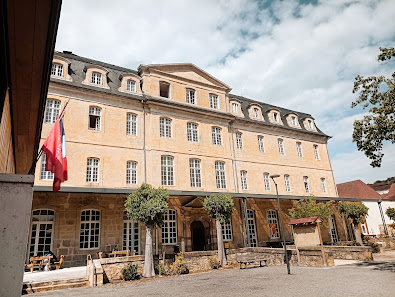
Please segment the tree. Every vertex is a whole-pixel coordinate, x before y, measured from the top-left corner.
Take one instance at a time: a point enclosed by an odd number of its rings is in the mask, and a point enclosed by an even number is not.
[[[368,158],[373,161],[369,164],[373,167],[380,167],[384,155],[382,152],[383,141],[389,141],[395,144],[395,71],[390,79],[383,76],[372,76],[365,78],[358,75],[354,84],[353,93],[357,92],[361,89],[358,99],[351,104],[352,109],[361,103],[364,110],[370,106],[369,115],[364,116],[363,119],[354,121],[353,142],[356,142],[359,151],[363,151]],[[385,61],[395,57],[395,48],[380,48],[381,53],[378,56],[378,61]]]
[[[362,245],[364,245],[363,244],[360,231],[359,232],[358,224],[363,224],[365,221],[365,216],[367,216],[369,208],[362,203],[361,202],[357,203],[351,203],[343,201],[339,203],[339,209],[340,213],[344,213],[347,217],[348,218],[352,220],[352,223],[356,239],[356,241]]]
[[[153,229],[157,226],[161,227],[163,223],[163,218],[168,206],[168,191],[162,188],[154,189],[150,184],[142,184],[137,190],[128,196],[125,205],[128,217],[132,220],[142,222],[146,228],[146,234],[145,255],[143,277],[151,277],[155,276],[153,257],[152,244]]]
[[[232,197],[228,194],[221,194],[216,195],[212,195],[208,197],[204,200],[204,209],[208,211],[211,218],[216,220],[217,241],[218,249],[218,259],[222,265],[227,265],[227,261],[225,255],[223,240],[222,229],[222,224],[228,222],[234,210],[234,203]]]
[[[389,218],[395,222],[395,208],[389,207],[386,209],[386,213]]]
[[[318,216],[322,222],[327,220],[333,213],[332,209],[334,203],[333,201],[329,201],[325,203],[316,201],[310,198],[304,199],[297,201],[293,201],[293,208],[289,209],[289,214],[291,218],[296,219],[309,217]]]

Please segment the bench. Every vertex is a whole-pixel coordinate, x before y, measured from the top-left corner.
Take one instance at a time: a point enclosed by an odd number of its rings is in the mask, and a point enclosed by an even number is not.
[[[61,255],[58,262],[54,262],[56,269],[57,270],[59,270],[62,264],[64,259],[64,255]]]
[[[257,256],[248,256],[240,258],[236,261],[240,264],[240,269],[243,269],[242,266],[244,263],[244,269],[246,269],[248,264],[255,263],[253,262],[258,262],[260,263],[259,267],[267,266],[267,263],[268,259],[266,258],[261,257]],[[263,265],[262,266],[262,261],[265,264]]]
[[[33,272],[34,268],[37,267],[38,267],[39,271],[48,263],[49,263],[52,258],[52,256],[42,256],[36,257],[32,256],[34,257],[30,257],[30,262],[29,264],[25,264],[25,268],[30,268],[30,272]]]

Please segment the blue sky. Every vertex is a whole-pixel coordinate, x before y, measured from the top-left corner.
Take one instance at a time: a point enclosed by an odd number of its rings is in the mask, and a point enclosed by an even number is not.
[[[337,183],[358,179],[369,182],[395,175],[395,145],[385,144],[382,168],[374,169],[369,166],[370,161],[352,143],[352,125],[354,120],[361,118],[366,111],[360,108],[351,109],[350,104],[358,96],[352,92],[355,75],[388,75],[395,71],[395,61],[378,63],[376,59],[380,47],[395,46],[395,0],[369,1],[320,0],[312,1],[254,1],[244,0],[212,1],[208,0],[190,1],[153,1],[87,1],[63,0],[56,50],[70,50],[79,55],[135,69],[141,64],[191,62],[233,87],[232,93],[245,96],[253,99],[312,114],[318,126],[327,134],[333,136],[328,145],[335,177]]]

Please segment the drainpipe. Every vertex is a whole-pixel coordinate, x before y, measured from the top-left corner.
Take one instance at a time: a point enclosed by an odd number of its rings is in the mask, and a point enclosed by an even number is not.
[[[147,171],[146,152],[146,116],[145,107],[147,100],[145,92],[143,90],[143,81],[144,80],[140,79],[140,87],[142,94],[143,99],[141,100],[143,112],[143,147],[144,165],[144,183],[147,183]]]
[[[384,214],[382,208],[381,202],[382,204],[382,202],[381,197],[378,203],[378,206],[379,208],[382,221],[385,235],[388,236],[388,231],[387,226],[385,220]]]

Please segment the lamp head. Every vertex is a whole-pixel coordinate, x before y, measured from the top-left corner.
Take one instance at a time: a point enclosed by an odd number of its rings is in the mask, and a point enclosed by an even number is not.
[[[280,177],[280,175],[278,174],[277,174],[270,175],[270,179],[271,177],[272,179]]]

